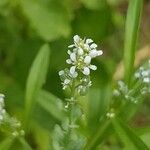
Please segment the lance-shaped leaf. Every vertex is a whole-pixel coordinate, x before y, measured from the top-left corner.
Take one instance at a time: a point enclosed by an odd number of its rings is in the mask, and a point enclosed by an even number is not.
[[[138,32],[140,22],[140,18],[143,4],[143,0],[130,0],[127,14],[126,25],[125,34],[124,51],[124,58],[125,72],[125,76],[127,84],[129,85],[131,78],[133,69],[135,54],[136,46],[137,42]]]
[[[25,103],[26,111],[26,124],[28,123],[28,119],[30,115],[32,109],[34,105],[37,98],[37,95],[42,87],[46,79],[46,77],[49,65],[49,59],[50,55],[49,46],[46,44],[42,46],[33,63],[31,67],[29,75],[27,80],[26,91]]]

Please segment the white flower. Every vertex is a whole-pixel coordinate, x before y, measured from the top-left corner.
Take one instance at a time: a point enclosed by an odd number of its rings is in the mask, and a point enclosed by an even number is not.
[[[91,39],[86,39],[86,44],[89,44],[93,42],[93,40]]]
[[[90,69],[95,71],[96,69],[97,71],[97,67],[94,65],[90,65],[89,67]]]
[[[99,56],[103,54],[103,51],[102,50],[98,50],[97,52],[97,56]]]
[[[144,84],[145,83],[150,83],[150,78],[146,77],[143,79]]]
[[[60,70],[62,71],[59,71],[59,76],[60,76],[64,74],[64,70]]]
[[[83,55],[84,53],[83,49],[81,48],[79,48],[78,51],[78,55]]]
[[[5,98],[4,94],[0,94],[0,123],[3,121],[5,112],[6,112],[4,108],[4,96]]]
[[[66,62],[67,64],[71,64],[72,63],[71,59],[67,59]]]
[[[84,63],[88,65],[89,64],[91,63],[91,57],[90,56],[86,56],[84,59]]]
[[[90,73],[90,69],[88,67],[84,67],[83,72],[84,75],[89,75]]]
[[[75,72],[76,67],[74,66],[73,65],[70,69],[70,74],[74,74]]]
[[[65,84],[69,84],[70,82],[70,80],[69,79],[65,79],[64,82]]]
[[[96,51],[98,50],[94,49],[92,50],[91,50],[89,54],[91,57],[92,58],[94,58],[103,54],[103,51],[102,50]]]
[[[94,43],[90,45],[90,48],[94,49],[97,48],[97,45]]]
[[[72,61],[76,61],[76,54],[74,52],[70,54],[70,58]]]
[[[73,37],[74,41],[74,42],[78,43],[80,41],[80,37],[77,35],[76,35]]]

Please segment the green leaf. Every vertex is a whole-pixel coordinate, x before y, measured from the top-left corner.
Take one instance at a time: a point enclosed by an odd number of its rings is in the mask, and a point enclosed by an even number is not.
[[[126,125],[126,124],[122,122],[117,119],[113,119],[115,120],[112,120],[113,126],[121,141],[124,145],[126,150],[149,150],[149,149],[141,139],[127,126]]]
[[[104,136],[106,132],[107,134],[108,129],[110,126],[110,120],[105,120],[99,127],[96,131],[96,133],[90,138],[89,139],[87,142],[86,146],[85,146],[84,150],[93,150],[104,140]]]
[[[21,142],[22,148],[21,150],[32,150],[32,149],[28,143],[26,142],[24,138],[20,138],[19,140],[20,144]]]
[[[51,2],[52,1],[45,3],[47,2],[43,2],[31,0],[21,0],[21,4],[25,15],[29,21],[30,24],[36,31],[44,40],[49,41],[54,40],[60,37],[60,36],[67,37],[70,33],[69,17],[69,13],[68,15],[67,12],[59,2],[55,3]]]
[[[82,2],[85,6],[86,7],[90,9],[99,9],[99,8],[104,6],[106,4],[106,0],[81,0]]]
[[[37,101],[39,105],[51,115],[55,118],[59,120],[63,120],[63,119],[65,115],[63,110],[64,110],[62,101],[58,98],[49,92],[45,91],[41,91],[39,94]]]
[[[126,24],[125,33],[124,51],[124,56],[125,74],[125,78],[128,85],[130,84],[130,82],[134,65],[135,52],[136,48],[138,33],[138,32],[140,21],[141,11],[142,13],[143,0],[130,0],[129,2],[129,6],[127,14]]]
[[[9,150],[12,144],[13,144],[13,140],[15,139],[12,138],[7,138],[1,142],[0,145],[0,150]]]
[[[26,123],[28,123],[28,119],[30,115],[32,109],[35,103],[37,96],[37,95],[42,87],[46,79],[46,77],[49,65],[49,61],[50,53],[48,44],[46,44],[42,46],[33,63],[31,67],[29,75],[27,80],[26,91],[25,103],[26,109]]]
[[[108,109],[111,95],[111,89],[110,84],[108,85],[103,84],[103,88],[95,89],[90,90],[89,95],[89,97],[87,101],[88,101],[88,113],[87,115],[88,121],[90,132],[95,131],[95,127],[96,129],[99,125],[99,121],[101,117],[105,114]]]
[[[142,140],[149,148],[150,150],[150,141],[149,143],[150,139],[150,131],[146,133],[140,136],[140,137]]]

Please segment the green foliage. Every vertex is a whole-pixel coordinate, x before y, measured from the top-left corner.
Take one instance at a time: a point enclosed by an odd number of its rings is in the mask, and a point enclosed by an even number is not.
[[[135,150],[139,150],[144,149],[142,150],[147,150],[149,149],[137,135],[136,137],[136,134],[129,128],[123,123],[118,120],[114,119],[116,120],[113,120],[113,125],[116,131],[116,132],[120,138],[120,139],[125,146],[125,148],[126,150],[128,149]]]
[[[126,20],[124,14],[119,10],[123,0],[52,0],[0,0],[0,93],[6,94],[6,110],[13,116],[22,122],[25,132],[25,136],[14,137],[10,134],[9,127],[5,128],[9,132],[9,136],[2,129],[5,125],[0,126],[0,150],[7,150],[11,149],[18,150],[61,150],[102,150],[111,149],[142,150],[146,150],[150,149],[149,138],[150,140],[149,120],[148,116],[150,112],[148,99],[150,95],[141,95],[140,91],[143,85],[133,77],[134,69],[134,62],[137,46],[138,33],[143,4],[143,0],[130,0],[128,8]],[[91,77],[93,84],[87,96],[80,97],[78,106],[72,107],[70,118],[74,120],[79,127],[72,130],[68,129],[69,123],[68,117],[69,113],[66,110],[67,103],[64,98],[70,96],[69,91],[65,92],[62,90],[58,73],[65,65],[67,47],[70,43],[73,34],[78,34],[82,37],[88,37],[93,39],[104,52],[103,57],[95,59],[94,62],[98,68]],[[126,100],[126,95],[114,97],[113,92],[116,82],[112,78],[114,71],[120,60],[124,61],[125,74],[123,78],[128,89],[130,91],[128,96],[139,99],[137,103]],[[134,119],[136,115],[139,121],[146,118],[145,124],[141,125],[145,128],[140,128],[138,124]],[[123,44],[124,26],[125,22],[125,40]],[[124,45],[124,57],[122,60],[122,53]],[[134,129],[134,125],[139,127]],[[114,115],[111,119],[110,114]],[[145,113],[145,116],[139,116]]]
[[[133,69],[135,56],[135,52],[137,47],[136,48],[137,42],[138,32],[139,28],[140,18],[143,5],[143,0],[131,0],[129,4],[128,13],[127,12],[126,26],[124,48],[124,54],[125,72],[125,78],[128,85],[130,85],[131,77],[133,74]]]
[[[31,113],[31,109],[32,110],[37,98],[37,96],[40,90],[45,82],[49,64],[49,58],[50,56],[49,47],[46,43],[46,45],[42,46],[36,58],[33,63],[32,67],[31,67],[29,75],[27,80],[26,91],[26,118],[25,118],[28,124],[28,118]]]
[[[39,0],[38,1],[32,0],[25,0],[27,1],[22,0],[21,2],[22,8],[23,6],[23,11],[25,15],[30,22],[31,25],[36,31],[44,40],[49,41],[53,40],[61,36],[63,36],[65,37],[69,35],[71,29],[69,24],[70,20],[68,15],[67,12],[63,6],[57,2],[52,3],[47,1],[48,2],[43,3]],[[50,10],[52,11],[49,11]]]

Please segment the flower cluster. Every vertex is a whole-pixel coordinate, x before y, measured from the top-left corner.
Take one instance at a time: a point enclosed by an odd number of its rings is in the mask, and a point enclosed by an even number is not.
[[[59,73],[60,76],[62,81],[63,89],[65,89],[70,86],[72,85],[73,79],[77,78],[80,74],[80,78],[81,76],[83,77],[79,79],[80,81],[80,83],[78,87],[78,92],[81,93],[85,91],[86,91],[86,87],[89,87],[91,84],[91,82],[89,78],[90,72],[90,70],[96,70],[97,68],[96,66],[91,64],[91,60],[94,58],[103,54],[103,51],[101,50],[97,50],[97,46],[93,41],[92,39],[82,39],[77,35],[73,36],[74,42],[72,45],[68,46],[69,50],[68,51],[69,59],[66,60],[66,63],[71,65],[71,67],[69,69],[61,70]]]
[[[135,72],[135,76],[138,80],[142,81],[144,87],[141,89],[141,93],[143,94],[150,93],[150,60],[149,60],[147,65],[140,67],[136,73]]]
[[[8,113],[6,111],[4,107],[5,106],[4,99],[5,98],[4,94],[0,94],[0,125],[3,125],[0,127],[5,126],[6,126],[9,128],[7,129],[11,131],[9,132],[13,135],[11,136],[23,136],[24,134],[24,130],[21,129],[21,124],[16,118],[10,117]]]
[[[113,94],[115,97],[119,97],[119,96],[123,97],[123,99],[130,101],[134,103],[137,103],[138,97],[136,97],[134,96],[134,92],[131,88],[130,90],[127,85],[122,81],[118,81],[118,85],[117,90],[116,88],[113,92]]]
[[[24,136],[25,133],[24,130],[21,129],[21,122],[17,120],[17,119],[12,117],[11,119],[10,117],[10,122],[11,122],[10,126],[12,131],[12,136],[16,137],[19,136]]]
[[[0,124],[1,124],[4,118],[5,112],[6,112],[4,108],[4,97],[6,97],[2,94],[0,94]]]

